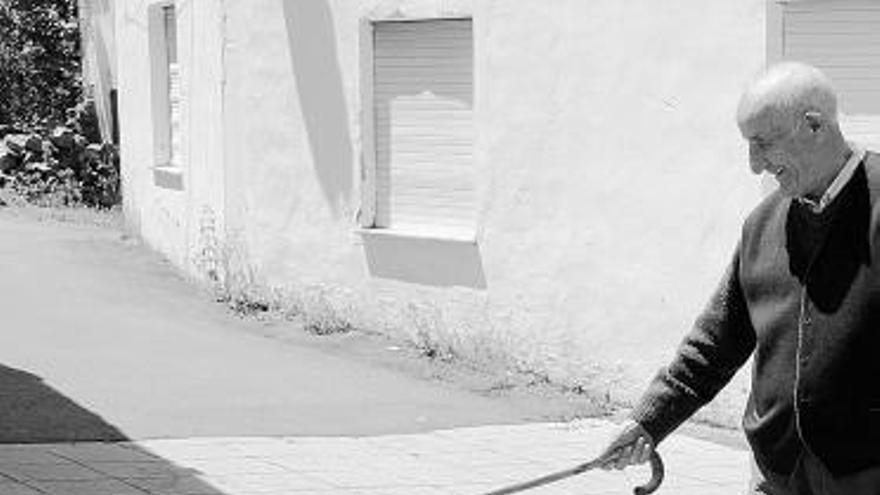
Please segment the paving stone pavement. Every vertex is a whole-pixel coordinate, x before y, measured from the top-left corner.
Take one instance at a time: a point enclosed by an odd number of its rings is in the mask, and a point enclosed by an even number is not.
[[[273,437],[161,439],[114,443],[0,445],[0,495],[467,495],[478,495],[496,488],[576,465],[595,456],[613,430],[613,423],[592,419],[573,422],[471,427],[415,434],[362,437]],[[744,494],[749,472],[748,452],[674,434],[659,447],[667,466],[666,481],[657,493],[683,495]],[[651,476],[648,467],[638,467],[622,472],[593,471],[524,493],[535,495],[604,495],[632,493],[632,487],[645,482]]]

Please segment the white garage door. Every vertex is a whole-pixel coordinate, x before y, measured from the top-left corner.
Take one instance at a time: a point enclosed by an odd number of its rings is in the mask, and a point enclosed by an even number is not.
[[[376,227],[441,234],[445,232],[465,233],[475,226],[475,182],[473,160],[473,49],[471,20],[421,21],[376,23],[374,33],[374,102],[376,165]]]
[[[876,150],[880,150],[880,2],[873,0],[809,0],[786,3],[783,9],[783,54],[785,59],[802,61],[817,66],[830,76],[839,92],[842,116],[841,123],[844,131],[848,138],[862,143]]]

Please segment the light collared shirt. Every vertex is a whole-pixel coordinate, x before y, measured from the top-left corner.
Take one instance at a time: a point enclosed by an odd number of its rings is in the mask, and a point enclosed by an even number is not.
[[[849,181],[866,154],[865,150],[853,145],[850,145],[852,153],[850,157],[821,197],[818,202],[804,197],[798,198],[798,201],[809,206],[814,213],[820,213],[833,201],[843,188]]]

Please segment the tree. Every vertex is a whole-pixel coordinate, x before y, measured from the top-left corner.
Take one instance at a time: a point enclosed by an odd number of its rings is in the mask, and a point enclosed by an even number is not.
[[[73,107],[79,102],[82,93],[81,78],[80,39],[76,0],[0,0],[0,103],[0,124],[16,124],[26,126],[49,126],[64,122],[66,109]]]

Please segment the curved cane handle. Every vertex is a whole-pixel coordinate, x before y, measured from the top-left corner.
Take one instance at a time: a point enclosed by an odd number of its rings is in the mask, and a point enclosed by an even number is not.
[[[654,450],[651,455],[649,460],[652,472],[652,478],[647,484],[634,488],[634,495],[647,495],[652,493],[660,487],[665,475],[665,470],[663,461],[658,452]]]

